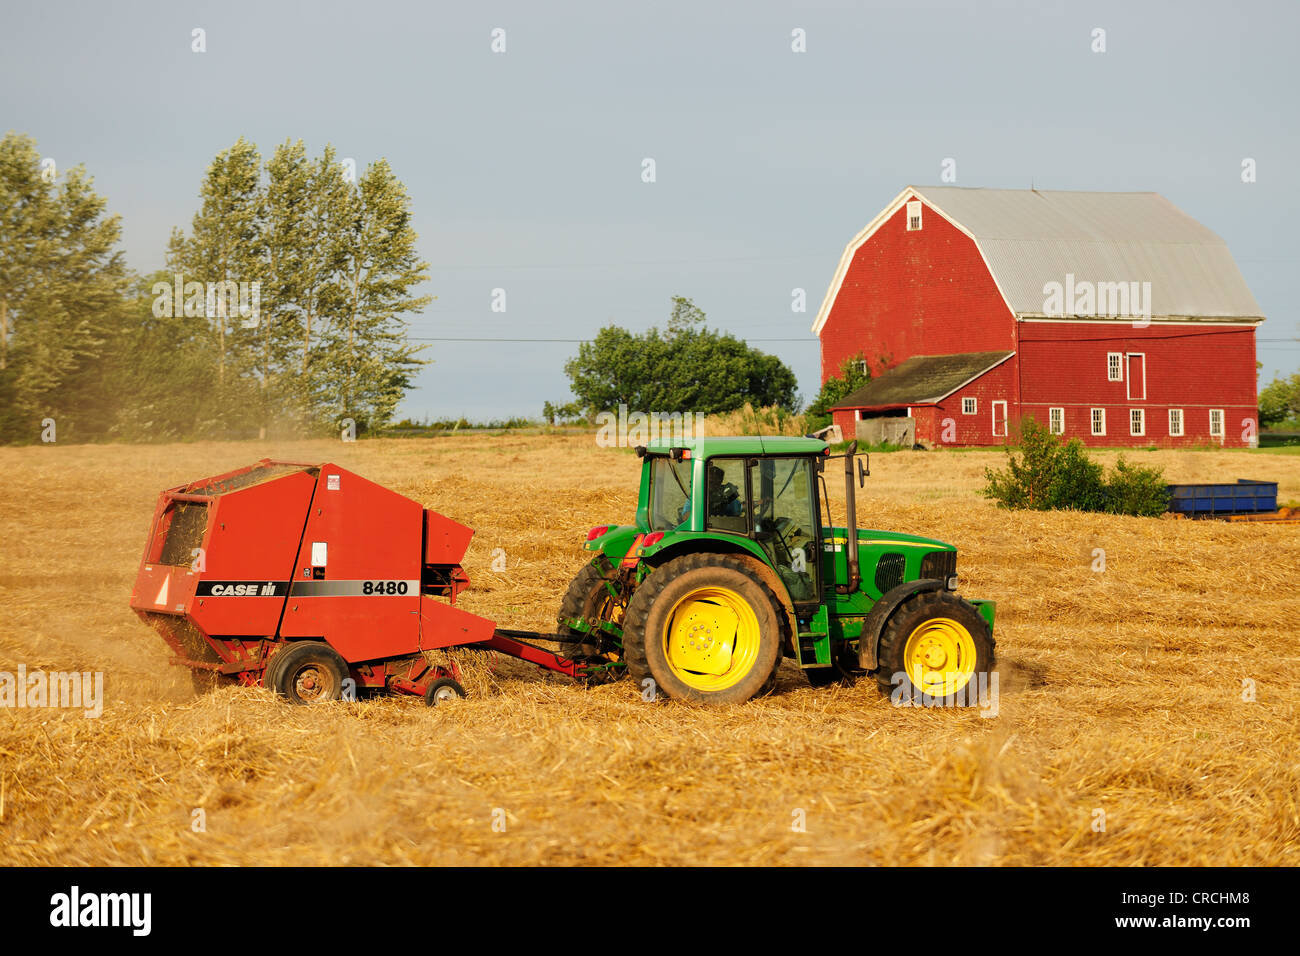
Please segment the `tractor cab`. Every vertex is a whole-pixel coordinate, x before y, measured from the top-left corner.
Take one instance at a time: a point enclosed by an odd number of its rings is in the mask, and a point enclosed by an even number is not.
[[[649,466],[645,469],[642,501],[647,503],[644,525],[650,532],[733,536],[746,539],[745,549],[762,551],[760,557],[776,571],[795,605],[821,603],[821,520],[816,481],[828,445],[820,440],[799,437],[704,438],[685,446],[649,446],[642,452]]]

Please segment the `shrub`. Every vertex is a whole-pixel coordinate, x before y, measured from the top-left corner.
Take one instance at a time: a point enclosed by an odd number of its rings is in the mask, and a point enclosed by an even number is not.
[[[1106,487],[1102,466],[1089,458],[1081,441],[1075,438],[1066,443],[1060,450],[1054,461],[1054,474],[1049,486],[1047,507],[1054,509],[1071,509],[1085,511],[1097,511],[1102,509],[1106,501]]]
[[[1115,514],[1156,517],[1168,510],[1169,500],[1167,488],[1161,469],[1128,464],[1121,455],[1106,483],[1105,511]]]
[[[984,470],[988,484],[983,492],[986,497],[996,499],[1001,507],[1040,510],[1051,507],[1050,490],[1057,473],[1057,464],[1061,451],[1059,440],[1031,417],[1025,417],[1020,425],[1020,444],[1021,456],[1018,460],[1008,448],[1008,465],[1005,471]]]
[[[1025,417],[1020,425],[1020,457],[1009,450],[1006,470],[985,469],[986,486],[981,493],[1005,508],[1036,510],[1063,509],[1141,516],[1157,516],[1167,510],[1168,500],[1162,469],[1130,465],[1121,456],[1111,474],[1105,477],[1102,466],[1089,458],[1083,443],[1076,438],[1062,445],[1058,437],[1031,417]]]

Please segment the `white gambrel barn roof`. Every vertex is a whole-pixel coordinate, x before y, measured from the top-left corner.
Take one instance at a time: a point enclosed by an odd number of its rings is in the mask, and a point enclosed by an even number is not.
[[[973,239],[1011,311],[1026,317],[1043,316],[1046,283],[1065,283],[1069,273],[1079,282],[1151,282],[1151,315],[1179,319],[1229,319],[1262,321],[1262,313],[1223,240],[1157,193],[1050,191],[908,186],[847,246],[812,330],[820,333],[857,249],[910,198],[918,198]]]

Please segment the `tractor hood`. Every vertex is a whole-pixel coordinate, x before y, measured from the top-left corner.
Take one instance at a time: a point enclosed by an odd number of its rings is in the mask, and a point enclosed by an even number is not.
[[[859,528],[858,533],[859,545],[886,545],[923,548],[927,550],[956,550],[955,546],[939,540],[903,533]],[[824,541],[826,545],[843,545],[848,541],[845,527],[834,527],[824,530],[828,533]]]

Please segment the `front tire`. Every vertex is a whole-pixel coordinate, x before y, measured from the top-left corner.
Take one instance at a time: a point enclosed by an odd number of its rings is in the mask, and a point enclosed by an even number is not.
[[[742,561],[724,555],[701,553],[674,558],[651,573],[634,593],[628,605],[623,635],[629,671],[640,687],[650,678],[656,691],[671,698],[709,704],[740,704],[763,692],[770,683],[780,660],[782,630],[776,607],[768,589]]]
[[[977,704],[977,691],[987,691],[987,676],[994,664],[994,641],[989,626],[974,606],[948,591],[928,591],[911,596],[903,602],[886,623],[879,645],[879,667],[876,673],[878,688],[888,697],[902,692],[905,699],[931,706],[969,706]]]

